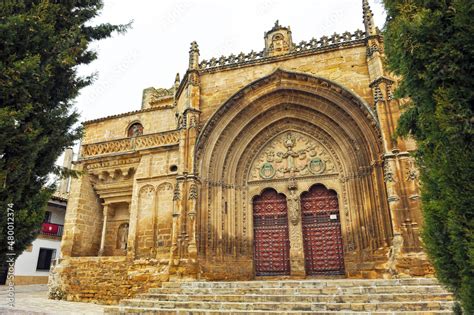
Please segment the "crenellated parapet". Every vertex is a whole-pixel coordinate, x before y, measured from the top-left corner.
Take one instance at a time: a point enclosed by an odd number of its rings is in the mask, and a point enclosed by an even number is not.
[[[366,36],[363,30],[357,30],[354,32],[345,32],[341,34],[334,33],[332,36],[323,36],[319,39],[313,38],[307,41],[301,41],[299,44],[291,45],[281,53],[277,54],[268,53],[271,43],[263,50],[259,52],[252,51],[246,54],[242,52],[237,55],[233,54],[216,58],[214,57],[208,60],[204,60],[199,63],[199,70],[204,72],[228,69],[260,63],[271,62],[275,61],[276,59],[302,56],[308,54],[317,53],[364,43]],[[276,41],[284,40],[277,37],[273,39]],[[281,46],[286,47],[282,43]]]

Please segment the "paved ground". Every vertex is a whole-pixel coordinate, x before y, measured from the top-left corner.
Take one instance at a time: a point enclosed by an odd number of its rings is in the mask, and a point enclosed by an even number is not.
[[[72,302],[49,300],[47,297],[47,285],[19,285],[15,287],[15,307],[11,308],[7,306],[8,301],[7,300],[8,287],[4,286],[0,286],[0,314],[39,315],[60,314],[103,314],[103,306],[95,304],[89,303]]]

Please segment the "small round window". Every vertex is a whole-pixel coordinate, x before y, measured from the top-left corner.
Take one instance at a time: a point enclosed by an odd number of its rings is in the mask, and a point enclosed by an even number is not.
[[[171,165],[170,168],[170,172],[177,172],[178,168],[176,165]]]
[[[139,123],[135,123],[131,125],[128,130],[128,137],[134,137],[139,136],[143,134],[143,126]]]

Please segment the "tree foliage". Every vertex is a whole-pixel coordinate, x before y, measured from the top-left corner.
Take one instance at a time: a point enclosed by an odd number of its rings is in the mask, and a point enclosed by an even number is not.
[[[387,62],[390,70],[403,78],[397,93],[399,97],[409,97],[411,101],[402,115],[398,130],[399,135],[411,135],[416,139],[418,146],[416,157],[421,172],[422,190],[422,206],[425,219],[423,237],[427,251],[434,265],[438,279],[453,291],[467,314],[474,314],[474,157],[473,150],[474,62],[474,24],[471,19],[474,14],[474,3],[470,0],[384,0],[387,16],[384,34]]]
[[[0,218],[0,258],[4,263],[7,250],[6,231],[6,221],[7,204],[12,204],[15,215],[15,240],[14,249],[17,255],[35,238],[44,216],[44,209],[55,187],[47,185],[48,176],[55,168],[55,162],[64,149],[72,145],[81,135],[81,128],[77,126],[78,114],[73,107],[73,100],[78,94],[80,89],[92,83],[93,77],[78,77],[77,66],[90,63],[97,57],[95,52],[87,48],[91,42],[109,37],[114,31],[123,32],[128,26],[106,24],[90,25],[90,20],[97,16],[102,7],[102,1],[98,0],[56,1],[50,0],[34,0],[30,1],[0,1]]]

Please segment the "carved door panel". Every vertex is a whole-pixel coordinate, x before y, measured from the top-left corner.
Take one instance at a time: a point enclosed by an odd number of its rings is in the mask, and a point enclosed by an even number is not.
[[[259,196],[255,197],[253,202],[254,238],[254,256],[256,272],[256,276],[269,275],[289,275],[290,271],[289,250],[288,216],[287,211],[287,204],[286,197],[282,194],[278,194],[274,189],[267,189]]]
[[[337,195],[334,191],[326,189],[323,185],[315,185],[309,191],[302,194],[301,199],[302,219],[306,273],[309,275],[333,275],[344,274],[343,245]]]

